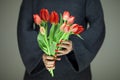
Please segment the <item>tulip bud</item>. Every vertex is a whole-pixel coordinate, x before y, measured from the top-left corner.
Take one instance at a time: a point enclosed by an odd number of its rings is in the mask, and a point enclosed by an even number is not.
[[[63,31],[64,31],[64,27],[66,26],[66,23],[64,23],[60,26],[60,30]]]
[[[75,16],[74,18],[74,16],[70,16],[67,21],[67,25],[68,24],[70,25],[74,23]]]
[[[77,24],[73,24],[70,28],[71,31],[75,34],[79,34],[84,31],[84,30],[83,26]]]
[[[59,20],[59,16],[57,12],[53,11],[52,10],[50,17],[50,23],[55,24],[57,24]]]
[[[83,32],[84,30],[83,26],[79,25],[78,30],[75,34],[79,34]]]
[[[40,27],[40,30],[41,34],[45,35],[45,28],[44,27]]]
[[[46,9],[41,9],[40,12],[40,16],[42,20],[47,21],[49,20],[49,11]]]
[[[63,16],[63,20],[68,20],[70,16],[70,13],[68,11],[64,11]]]
[[[65,34],[66,33],[70,32],[70,26],[65,26],[64,29]]]
[[[41,22],[41,19],[39,15],[38,14],[34,14],[33,17],[34,21],[38,26]]]

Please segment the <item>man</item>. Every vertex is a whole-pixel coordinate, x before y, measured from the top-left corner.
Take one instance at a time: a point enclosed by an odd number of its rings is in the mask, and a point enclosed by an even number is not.
[[[91,80],[91,76],[90,65],[91,61],[93,60],[101,46],[103,42],[105,35],[105,29],[103,13],[101,5],[100,0],[23,0],[20,11],[18,25],[17,34],[18,32],[18,43],[21,56],[26,69],[24,80],[72,80]],[[56,62],[55,64],[54,57],[53,57],[45,55],[43,51],[38,47],[37,38],[38,31],[37,27],[35,30],[33,27],[33,14],[35,13],[39,13],[40,9],[43,9],[41,8],[46,8],[50,11],[51,11],[55,10],[56,12],[61,13],[67,10],[68,11],[74,16],[75,16],[75,23],[80,24],[84,26],[85,30],[81,35],[84,40],[82,40],[74,35],[70,36],[70,41],[64,41],[58,46],[66,48],[65,49],[65,50],[60,51],[56,51],[58,52],[57,56],[61,56],[61,58],[58,57]],[[52,78],[49,73],[47,69],[49,69],[50,68],[55,68],[54,73],[55,71],[55,77]],[[90,26],[89,27],[87,26],[88,22]],[[66,49],[66,53],[65,51]]]

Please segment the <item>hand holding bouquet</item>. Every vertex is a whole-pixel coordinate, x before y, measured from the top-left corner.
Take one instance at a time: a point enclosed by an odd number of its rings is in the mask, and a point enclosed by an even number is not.
[[[81,25],[75,24],[73,24],[74,22],[75,17],[70,15],[71,14],[67,11],[63,11],[65,12],[62,14],[60,14],[60,18],[57,12],[56,11],[52,11],[50,14],[49,11],[46,9],[41,9],[40,12],[40,14],[34,14],[33,16],[35,24],[39,25],[40,30],[37,38],[38,43],[40,48],[44,51],[46,55],[53,56],[57,55],[56,54],[56,50],[60,50],[63,49],[58,46],[55,46],[61,42],[61,40],[68,40],[70,35],[73,34],[74,34],[81,38],[82,39],[80,35],[79,34],[84,31],[84,29]],[[53,69],[49,69],[49,71],[52,77],[53,75],[54,77]],[[49,25],[48,27],[49,22],[51,27],[50,30],[48,30]],[[49,32],[49,35],[48,33]]]

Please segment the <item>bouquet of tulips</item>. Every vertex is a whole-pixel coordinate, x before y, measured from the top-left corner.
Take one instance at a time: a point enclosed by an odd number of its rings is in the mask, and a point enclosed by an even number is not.
[[[52,11],[50,14],[49,11],[46,9],[41,9],[40,12],[40,14],[34,14],[33,16],[35,24],[39,25],[40,30],[38,34],[37,39],[39,46],[45,53],[46,54],[50,56],[55,56],[56,53],[55,50],[58,50],[62,48],[56,46],[57,44],[61,42],[61,40],[68,40],[70,35],[73,34],[74,34],[81,38],[82,40],[82,38],[79,34],[84,31],[84,29],[81,25],[75,24],[73,24],[74,22],[75,17],[70,15],[70,12],[68,11],[64,11],[62,15],[61,13],[60,16],[56,11]],[[49,70],[50,73],[53,78],[54,74],[53,70]],[[51,27],[49,31],[48,29],[48,26],[50,26]],[[49,23],[51,25],[48,25]]]

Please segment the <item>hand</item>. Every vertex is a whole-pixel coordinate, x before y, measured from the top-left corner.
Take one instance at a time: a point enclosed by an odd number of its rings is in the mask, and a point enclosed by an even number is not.
[[[60,58],[55,57],[57,56],[53,57],[55,56],[49,56],[45,54],[44,53],[42,57],[43,61],[43,62],[47,70],[51,69],[55,69],[55,64],[56,60],[60,61],[62,59]]]
[[[57,54],[55,55],[60,56],[65,55],[72,51],[73,50],[72,45],[72,41],[68,40],[70,41],[64,41],[62,40],[60,44],[57,44],[57,46],[63,48],[62,50],[56,50]]]

